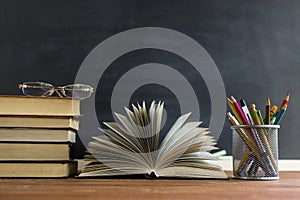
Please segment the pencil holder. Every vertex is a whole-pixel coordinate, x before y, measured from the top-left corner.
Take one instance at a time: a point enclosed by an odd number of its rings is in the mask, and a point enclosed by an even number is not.
[[[280,127],[279,125],[241,125],[237,126],[231,126],[233,136],[232,139],[233,170],[234,177],[242,179],[267,180],[274,180],[279,179],[278,168],[278,131]]]

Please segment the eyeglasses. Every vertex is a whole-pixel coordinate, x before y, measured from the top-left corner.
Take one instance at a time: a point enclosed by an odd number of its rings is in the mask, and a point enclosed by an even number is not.
[[[90,97],[93,91],[93,89],[91,86],[82,84],[70,84],[70,85],[54,87],[54,86],[48,83],[40,82],[25,82],[21,84],[19,84],[19,89],[21,89],[24,95],[31,96],[43,96],[41,97],[51,96],[54,92],[60,97],[69,97],[82,99]]]

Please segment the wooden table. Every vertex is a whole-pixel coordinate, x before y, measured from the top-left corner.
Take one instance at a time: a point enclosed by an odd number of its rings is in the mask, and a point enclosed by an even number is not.
[[[93,199],[186,199],[203,199],[207,200],[216,199],[269,199],[300,199],[300,172],[280,172],[280,180],[272,181],[256,181],[229,179],[230,180],[185,180],[163,179],[77,179],[73,178],[63,179],[0,179],[0,199],[6,200],[13,199],[55,199],[82,199],[86,200]]]

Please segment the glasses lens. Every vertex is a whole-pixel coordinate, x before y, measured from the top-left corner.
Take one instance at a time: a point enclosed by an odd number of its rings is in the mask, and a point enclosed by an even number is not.
[[[26,82],[21,85],[21,86],[23,94],[27,95],[28,96],[50,96],[53,92],[53,86],[50,84],[45,83],[41,82]]]
[[[82,84],[76,84],[72,85],[68,85],[63,88],[63,92],[65,96],[75,98],[81,98],[79,99],[87,98],[92,94],[93,90],[93,88],[91,86]]]

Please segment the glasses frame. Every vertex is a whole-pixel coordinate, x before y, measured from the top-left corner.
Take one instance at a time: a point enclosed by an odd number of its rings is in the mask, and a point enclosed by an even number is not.
[[[90,97],[93,92],[93,88],[91,86],[83,84],[70,84],[63,86],[54,86],[51,84],[43,82],[37,81],[35,82],[25,82],[21,84],[18,85],[19,89],[21,89],[23,94],[27,96],[33,96],[48,97],[54,94],[55,92],[60,98],[67,97],[74,98],[74,97],[66,95],[66,90],[68,90],[67,87],[72,87],[76,86],[78,87],[83,86],[81,87],[85,87],[88,89],[85,91],[89,91],[90,93],[87,97],[79,98],[80,99],[84,99]],[[47,91],[42,95],[31,95],[27,94],[24,91],[25,88],[33,89],[37,88],[36,89],[46,88],[41,85],[44,85],[50,88],[48,91]],[[39,84],[42,86],[33,86],[33,84]],[[75,89],[71,89],[74,91]],[[79,89],[77,89],[77,90],[81,90]]]

